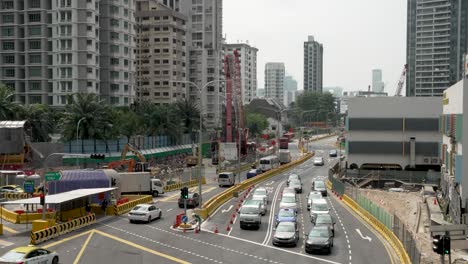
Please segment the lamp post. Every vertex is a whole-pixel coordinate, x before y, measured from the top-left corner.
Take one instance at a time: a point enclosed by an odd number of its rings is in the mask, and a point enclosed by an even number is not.
[[[223,80],[214,80],[206,83],[201,87],[195,83],[190,81],[186,81],[170,80],[170,82],[177,83],[186,83],[195,87],[196,87],[199,93],[200,103],[200,108],[199,129],[199,137],[198,158],[198,181],[199,179],[198,185],[200,201],[199,202],[199,206],[201,209],[202,203],[202,178],[201,174],[202,160],[202,123],[203,125],[202,118],[202,91],[208,86],[214,83],[225,81]]]
[[[78,145],[79,137],[79,128],[81,121],[85,120],[87,118],[83,117],[77,122],[76,137],[77,143]],[[76,165],[79,166],[79,163],[77,158],[76,163]]]

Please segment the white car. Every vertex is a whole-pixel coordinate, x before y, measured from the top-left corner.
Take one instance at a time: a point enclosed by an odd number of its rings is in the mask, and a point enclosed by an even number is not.
[[[140,204],[136,206],[129,212],[128,216],[130,224],[131,223],[138,221],[145,221],[149,223],[150,222],[155,219],[159,219],[162,217],[162,213],[161,209],[156,207],[156,206],[149,204]]]
[[[291,195],[292,194],[286,194],[282,196],[280,203],[280,209],[292,209],[296,211],[296,213],[298,208],[297,206],[297,202],[295,194]]]
[[[6,253],[0,257],[0,263],[18,263],[39,264],[59,264],[59,255],[55,252],[45,249],[33,246],[25,246],[23,247],[19,247],[11,250]]]
[[[268,191],[264,188],[258,188],[253,192],[252,197],[257,198],[262,197],[264,200],[266,205],[267,203],[268,205]]]
[[[315,157],[313,161],[313,164],[316,166],[322,166],[324,165],[324,161],[322,157]]]

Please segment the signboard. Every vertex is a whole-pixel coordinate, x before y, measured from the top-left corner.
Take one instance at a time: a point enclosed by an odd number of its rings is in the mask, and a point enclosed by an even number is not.
[[[183,223],[187,223],[188,222],[188,218],[185,214],[183,217],[182,215],[182,221]]]
[[[29,193],[34,193],[34,181],[25,181],[23,184],[23,186],[24,192]]]
[[[56,181],[60,180],[61,176],[60,172],[48,172],[46,173],[45,174],[45,181]]]
[[[99,193],[98,196],[99,201],[100,200],[104,200],[105,197],[105,193]]]

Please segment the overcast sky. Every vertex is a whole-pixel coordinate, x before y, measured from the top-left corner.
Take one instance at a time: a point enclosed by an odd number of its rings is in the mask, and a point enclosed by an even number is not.
[[[223,0],[223,33],[227,38],[227,43],[244,42],[248,39],[249,44],[259,49],[257,56],[258,88],[264,88],[264,70],[266,62],[285,62],[286,71],[297,80],[299,89],[303,90],[303,42],[307,40],[308,35],[313,35],[317,41],[323,44],[324,51],[323,86],[342,86],[346,91],[365,90],[372,80],[372,69],[379,68],[383,70],[383,80],[386,86],[385,91],[393,95],[406,59],[406,0]]]

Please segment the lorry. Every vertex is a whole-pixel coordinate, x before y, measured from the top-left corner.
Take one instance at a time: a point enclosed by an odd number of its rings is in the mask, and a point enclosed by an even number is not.
[[[120,190],[122,194],[141,193],[145,193],[150,194],[154,197],[156,197],[160,194],[164,194],[163,184],[160,179],[155,178],[151,176],[150,172],[127,172],[125,173],[118,173],[119,177],[118,177],[116,185]]]
[[[279,140],[279,148],[282,149],[288,149],[289,141],[290,141],[288,137],[283,136],[283,138],[282,136]]]
[[[280,149],[279,152],[279,161],[281,165],[284,164],[291,162],[291,155],[289,150]]]

